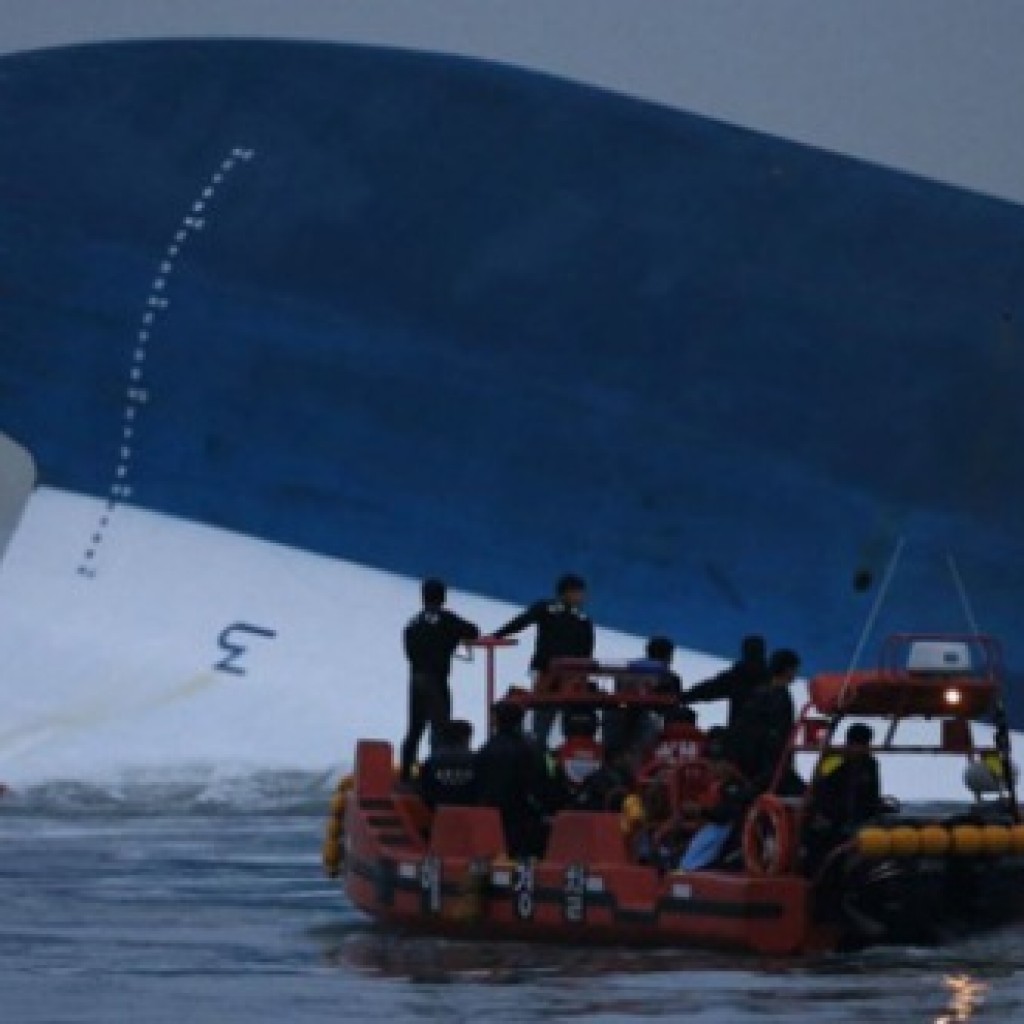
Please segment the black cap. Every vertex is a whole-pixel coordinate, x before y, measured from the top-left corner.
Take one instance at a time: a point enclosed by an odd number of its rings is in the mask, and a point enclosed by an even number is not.
[[[846,743],[849,745],[870,745],[873,738],[873,730],[867,724],[861,723],[854,723],[849,726],[846,735]]]
[[[646,655],[649,659],[663,662],[667,665],[671,662],[675,648],[673,641],[667,637],[661,635],[652,637],[647,641],[646,650]]]
[[[793,651],[789,649],[780,649],[773,652],[769,661],[769,670],[771,675],[775,676],[788,671],[798,669],[800,664],[799,656]]]
[[[519,704],[506,700],[501,700],[493,706],[494,719],[500,729],[509,730],[521,726],[524,718],[524,710]]]
[[[429,607],[440,607],[445,603],[446,597],[446,586],[444,582],[438,578],[427,578],[422,584],[421,589],[423,604]]]
[[[566,573],[559,578],[556,585],[556,591],[557,595],[562,596],[571,591],[586,590],[586,582],[581,576],[571,573]]]
[[[765,638],[759,635],[748,635],[742,639],[740,652],[742,662],[764,665],[767,657],[767,650]]]

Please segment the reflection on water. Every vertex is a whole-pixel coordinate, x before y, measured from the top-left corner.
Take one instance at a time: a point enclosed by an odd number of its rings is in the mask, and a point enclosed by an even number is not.
[[[697,1018],[710,1024],[773,1020],[828,1022],[862,1021],[867,1018],[938,1024],[956,1024],[983,1019],[1024,1020],[1024,933],[1015,930],[941,949],[875,949],[862,954],[780,959],[683,949],[636,949],[617,947],[567,947],[508,942],[472,942],[405,935],[378,929],[350,913],[345,926],[322,929],[317,936],[324,964],[343,976],[361,976],[366,984],[411,986],[431,992],[447,1006],[475,1007],[493,1021],[518,1018],[517,1009],[539,1019],[604,1021]],[[425,1020],[441,1019],[429,999],[418,1006]]]
[[[784,970],[791,962],[761,958],[747,953],[725,954],[686,949],[567,946],[518,942],[475,942],[403,935],[369,927],[321,934],[326,964],[405,980],[439,982],[471,981],[488,984],[513,984],[545,978],[581,978],[619,974],[643,974],[747,969],[763,971]]]
[[[948,991],[949,1001],[948,1012],[936,1018],[935,1024],[958,1024],[972,1020],[976,1009],[980,1009],[984,1002],[989,987],[986,982],[966,974],[946,976],[943,981]]]

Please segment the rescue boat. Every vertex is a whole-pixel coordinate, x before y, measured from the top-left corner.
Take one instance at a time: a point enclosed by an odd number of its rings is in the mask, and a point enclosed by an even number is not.
[[[904,633],[884,642],[876,669],[814,676],[768,790],[751,797],[738,824],[736,858],[703,870],[681,870],[679,857],[698,830],[722,773],[707,759],[700,730],[668,724],[625,793],[604,811],[563,810],[553,815],[542,858],[509,857],[499,811],[489,806],[439,806],[432,814],[416,794],[399,787],[392,746],[383,740],[359,740],[353,774],[340,784],[328,821],[323,861],[357,908],[387,927],[451,937],[731,948],[769,955],[805,954],[882,943],[931,943],[1024,920],[1024,837],[1002,704],[1004,676],[1000,645],[993,637]],[[783,780],[796,755],[817,774],[845,754],[838,727],[850,719],[871,723],[883,780],[888,759],[909,755],[961,759],[968,792],[951,794],[939,813],[889,800],[885,812],[857,828],[811,866],[807,841],[812,788],[800,797],[782,796]],[[511,690],[504,698],[526,707],[632,709],[656,715],[675,703],[649,674],[622,665],[578,660],[556,662],[544,693]],[[486,638],[489,706],[494,698],[495,641]]]

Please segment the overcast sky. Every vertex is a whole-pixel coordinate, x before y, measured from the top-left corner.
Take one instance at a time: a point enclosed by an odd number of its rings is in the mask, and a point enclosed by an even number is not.
[[[1024,0],[0,0],[0,53],[94,40],[175,36],[260,36],[366,42],[491,58],[592,83],[1024,202]]]

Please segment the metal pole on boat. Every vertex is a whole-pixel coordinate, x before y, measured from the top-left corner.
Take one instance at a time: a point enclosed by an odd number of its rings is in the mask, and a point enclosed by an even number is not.
[[[1001,692],[994,705],[993,718],[995,727],[994,740],[1003,770],[1007,793],[1010,800],[1010,809],[1013,820],[1019,823],[1021,819],[1016,790],[1010,740],[1010,733],[1004,701]],[[977,638],[981,635],[966,588],[957,563],[952,553],[947,553],[947,563],[961,602],[962,608],[971,633]],[[1000,692],[1002,687],[1002,680],[1000,680]]]
[[[493,708],[496,678],[496,661],[495,648],[489,645],[486,651],[486,696],[488,715],[490,715],[490,709]]]
[[[493,733],[493,717],[491,711],[495,702],[496,679],[496,653],[498,648],[515,646],[518,642],[514,639],[485,636],[471,642],[468,646],[484,648],[485,652],[486,716],[486,726],[488,737]]]
[[[976,637],[981,634],[961,575],[956,561],[952,553],[947,553],[947,561],[961,604],[970,632]]]
[[[846,672],[842,688],[840,692],[840,705],[843,701],[853,672],[859,662],[866,644],[874,627],[878,615],[892,581],[905,544],[905,536],[900,536],[888,563],[878,593],[870,611]]]

